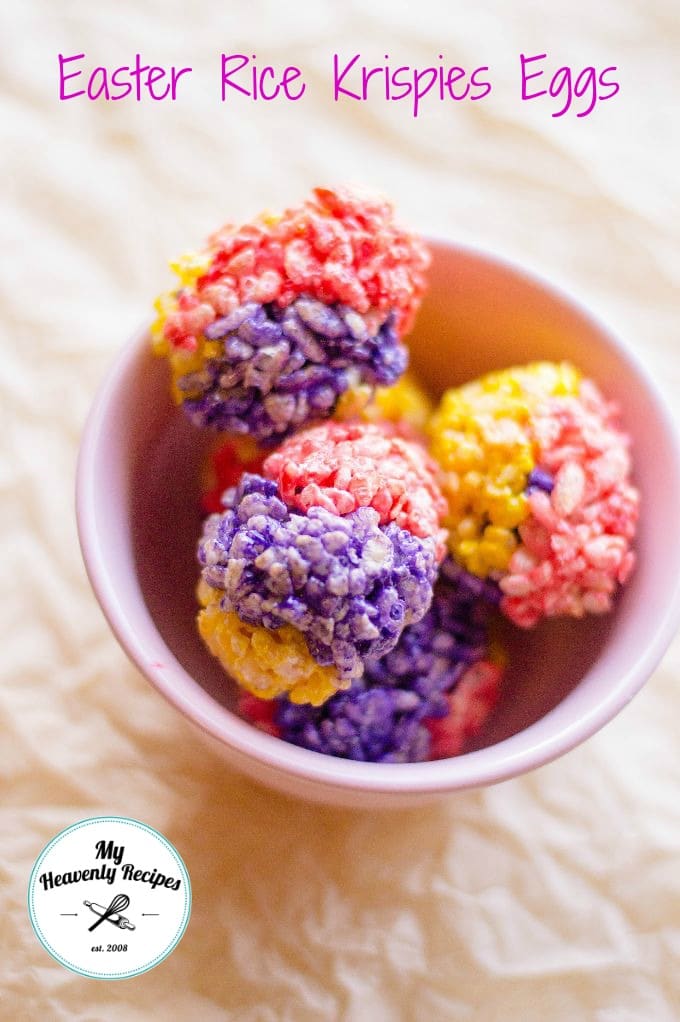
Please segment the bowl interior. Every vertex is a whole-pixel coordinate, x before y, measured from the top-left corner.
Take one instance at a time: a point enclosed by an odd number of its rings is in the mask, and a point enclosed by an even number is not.
[[[612,716],[645,681],[669,641],[677,612],[680,547],[668,548],[666,537],[674,535],[676,510],[680,502],[680,479],[674,433],[662,404],[631,357],[571,301],[516,270],[484,255],[434,242],[430,289],[409,342],[412,369],[434,395],[485,371],[537,359],[573,360],[622,406],[624,422],[634,438],[635,479],[642,492],[643,508],[637,543],[639,565],[611,615],[603,619],[548,622],[529,633],[503,625],[510,662],[501,702],[477,741],[478,756],[491,756],[503,747],[503,765],[494,777],[517,773],[522,755],[530,754],[535,765],[581,740]],[[191,717],[197,699],[217,718],[233,707],[234,689],[195,632],[196,540],[200,533],[199,485],[201,464],[212,436],[192,428],[168,398],[168,366],[150,355],[145,337],[140,337],[120,360],[106,387],[95,435],[91,436],[90,508],[98,552],[84,551],[100,599],[116,606],[114,628],[125,643],[125,632],[136,633],[135,659],[153,680],[170,651],[188,675],[171,696]]]

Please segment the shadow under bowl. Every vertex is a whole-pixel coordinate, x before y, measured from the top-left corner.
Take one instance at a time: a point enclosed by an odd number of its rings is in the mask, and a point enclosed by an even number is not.
[[[287,793],[332,804],[385,808],[423,803],[451,791],[498,782],[546,763],[588,738],[621,710],[649,677],[673,637],[680,610],[680,544],[667,542],[675,533],[680,494],[680,461],[674,425],[657,391],[630,353],[573,301],[542,282],[490,256],[442,242],[433,242],[429,290],[409,342],[412,370],[433,395],[487,371],[537,359],[573,361],[621,406],[624,424],[633,438],[634,476],[642,496],[636,569],[608,617],[547,621],[529,633],[504,625],[509,665],[500,702],[471,751],[455,758],[428,763],[399,765],[357,763],[302,750],[256,730],[234,714],[235,687],[203,645],[195,627],[196,544],[202,520],[199,503],[201,464],[214,435],[194,429],[170,400],[167,363],[152,356],[144,330],[123,350],[97,397],[84,433],[78,467],[77,508],[81,547],[91,583],[115,635],[140,670],[182,712],[217,740],[231,763],[255,779]]]

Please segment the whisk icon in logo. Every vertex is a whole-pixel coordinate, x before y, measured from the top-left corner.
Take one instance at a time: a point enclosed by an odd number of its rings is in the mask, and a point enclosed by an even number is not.
[[[57,835],[38,856],[29,881],[29,915],[36,935],[47,951],[62,965],[82,975],[102,979],[125,979],[149,970],[169,955],[181,938],[187,926],[191,905],[191,892],[188,872],[176,849],[158,831],[138,821],[121,817],[99,817],[78,822]]]
[[[102,922],[107,921],[120,928],[134,930],[136,927],[125,917],[120,914],[127,909],[130,903],[130,898],[125,894],[118,894],[113,899],[107,908],[92,902],[84,901],[84,905],[101,917],[89,927],[87,931],[91,932],[97,928]]]

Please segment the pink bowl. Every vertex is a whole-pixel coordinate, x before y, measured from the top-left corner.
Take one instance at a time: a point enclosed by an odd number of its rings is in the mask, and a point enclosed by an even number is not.
[[[648,679],[673,637],[680,609],[680,545],[667,542],[676,533],[680,490],[680,458],[672,419],[652,382],[630,353],[574,302],[542,282],[494,258],[442,242],[434,242],[430,290],[410,341],[413,369],[434,393],[488,370],[535,359],[573,360],[621,404],[626,425],[633,437],[636,480],[642,492],[642,513],[637,544],[639,564],[610,617],[547,622],[530,634],[507,628],[510,666],[502,700],[472,751],[455,758],[429,763],[402,765],[356,763],[300,749],[256,730],[233,713],[234,687],[202,644],[195,629],[196,540],[200,531],[198,499],[200,463],[211,436],[196,431],[169,401],[167,364],[151,356],[146,331],[140,332],[122,352],[96,398],[85,431],[78,465],[77,512],[81,548],[92,586],[119,642],[146,677],[183,713],[219,741],[229,762],[256,780],[290,794],[327,803],[384,808],[422,803],[452,791],[495,783],[540,766],[576,746],[614,717]]]

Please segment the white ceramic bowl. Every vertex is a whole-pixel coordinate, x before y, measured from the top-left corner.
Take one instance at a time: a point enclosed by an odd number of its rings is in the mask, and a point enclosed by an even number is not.
[[[494,783],[532,769],[564,753],[594,733],[624,707],[652,673],[674,634],[680,609],[680,544],[667,541],[676,534],[680,491],[680,460],[673,422],[654,385],[629,352],[577,304],[544,283],[497,259],[449,244],[434,241],[430,288],[410,342],[413,369],[434,394],[486,371],[536,359],[572,360],[620,402],[626,427],[633,436],[636,481],[642,493],[637,569],[608,618],[546,622],[530,634],[507,627],[510,663],[502,700],[472,750],[456,758],[420,764],[394,765],[352,762],[303,750],[254,729],[233,713],[234,688],[199,640],[195,626],[196,540],[200,533],[199,470],[210,436],[193,429],[168,397],[168,365],[152,357],[146,332],[139,333],[122,352],[97,396],[86,428],[78,465],[77,506],[80,541],[90,580],[114,633],[139,669],[178,709],[220,742],[227,760],[254,779],[290,794],[333,804],[379,807],[413,805],[456,790]]]

